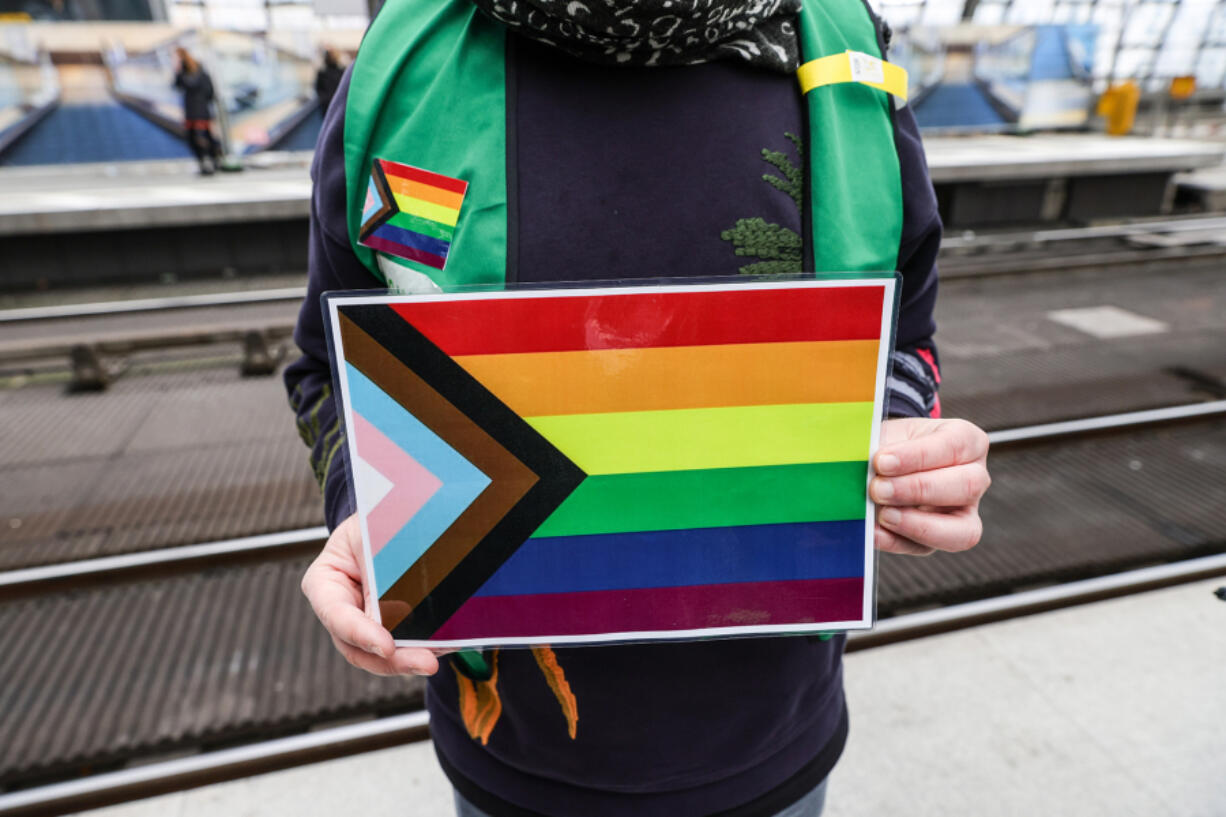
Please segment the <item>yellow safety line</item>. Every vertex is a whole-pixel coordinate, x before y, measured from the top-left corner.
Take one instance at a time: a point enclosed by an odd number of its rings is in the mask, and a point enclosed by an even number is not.
[[[879,61],[883,71],[884,83],[856,80],[853,75],[851,51],[814,60],[801,65],[797,72],[802,91],[805,95],[810,91],[824,86],[856,82],[884,91],[906,101],[908,97],[908,75],[906,70],[896,65],[883,61]],[[871,60],[877,60],[867,55],[862,55]]]

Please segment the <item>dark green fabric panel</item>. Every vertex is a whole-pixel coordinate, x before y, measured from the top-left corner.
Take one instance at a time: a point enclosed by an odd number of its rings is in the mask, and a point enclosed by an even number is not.
[[[807,95],[809,118],[809,156],[811,176],[811,219],[813,232],[815,271],[819,273],[895,271],[897,263],[903,220],[901,175],[890,108],[895,103],[888,93],[857,83],[844,83],[815,89]],[[802,62],[854,50],[881,57],[876,27],[863,0],[806,0],[801,15]]]
[[[505,32],[468,3],[433,0],[397,0],[380,12],[365,35],[353,68],[346,109],[345,146],[349,233],[354,252],[366,267],[392,288],[421,290],[422,274],[444,289],[473,284],[502,284],[505,280],[507,236]],[[468,182],[448,262],[442,271],[403,259],[390,259],[391,280],[380,267],[372,250],[358,244],[358,233],[373,159],[387,159]]]

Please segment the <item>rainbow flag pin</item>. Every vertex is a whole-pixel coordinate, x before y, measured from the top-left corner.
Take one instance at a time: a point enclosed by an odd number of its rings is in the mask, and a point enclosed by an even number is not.
[[[462,646],[666,639],[847,629],[870,626],[873,612],[872,509],[866,494],[869,460],[879,430],[896,288],[893,276],[851,280],[397,296],[327,296],[357,504],[365,541],[368,606],[401,643]]]
[[[359,244],[392,256],[416,262],[437,270],[443,270],[446,264],[468,183],[464,181],[410,166],[382,159],[375,159],[366,196],[359,235]]]

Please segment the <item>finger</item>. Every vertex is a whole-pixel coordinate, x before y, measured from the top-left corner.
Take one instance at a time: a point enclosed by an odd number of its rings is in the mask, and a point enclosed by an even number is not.
[[[400,674],[388,660],[366,652],[333,636],[332,641],[334,646],[351,665],[370,673],[381,676],[392,676]]]
[[[431,650],[418,648],[397,648],[391,660],[392,667],[400,674],[407,674],[428,676],[437,673],[439,669],[439,662]]]
[[[976,506],[945,513],[914,508],[883,507],[878,514],[878,523],[888,531],[922,545],[944,551],[955,552],[968,550],[977,544],[982,534],[982,524]]]
[[[921,545],[877,526],[875,530],[875,545],[876,549],[886,552],[910,556],[926,557],[932,555],[937,551],[933,548]]]
[[[928,506],[954,508],[972,505],[979,501],[990,485],[990,477],[983,463],[961,465],[892,478],[876,477],[870,485],[870,495],[876,504],[902,506]]]
[[[884,447],[874,458],[874,467],[877,473],[887,476],[895,476],[975,462],[986,457],[988,446],[988,436],[979,428],[968,422],[959,420],[941,422],[931,433]]]
[[[372,620],[361,610],[349,602],[338,602],[325,605],[316,609],[317,616],[328,632],[334,637],[354,647],[384,659],[391,658],[395,649],[394,640],[389,632],[381,625]]]

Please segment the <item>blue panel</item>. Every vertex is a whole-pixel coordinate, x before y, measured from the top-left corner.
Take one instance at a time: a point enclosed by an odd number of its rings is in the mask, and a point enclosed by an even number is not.
[[[1060,80],[1073,78],[1072,66],[1066,45],[1064,28],[1057,26],[1037,26],[1036,30],[1036,43],[1032,57],[1031,80]]]
[[[978,85],[968,84],[942,84],[936,88],[915,107],[915,114],[920,128],[945,128],[1003,126],[1006,121],[992,105]]]
[[[771,525],[532,539],[523,544],[476,595],[492,596],[601,591],[646,588],[859,577],[864,575],[865,536],[863,520],[833,522]]]
[[[350,405],[393,442],[443,482],[438,491],[374,557],[377,595],[381,596],[455,521],[490,483],[490,479],[353,366],[347,363]]]

